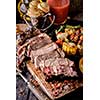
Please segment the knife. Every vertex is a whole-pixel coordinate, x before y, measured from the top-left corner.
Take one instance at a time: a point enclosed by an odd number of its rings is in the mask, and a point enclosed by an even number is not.
[[[48,97],[47,96],[47,95],[42,92],[44,91],[40,90],[39,90],[30,82],[22,75],[20,70],[17,68],[16,67],[17,72],[17,76],[18,74],[25,82],[25,84],[26,82],[28,87],[36,97],[40,100],[52,100]]]

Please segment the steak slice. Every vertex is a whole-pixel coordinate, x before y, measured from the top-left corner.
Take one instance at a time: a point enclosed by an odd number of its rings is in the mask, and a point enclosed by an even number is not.
[[[51,43],[52,41],[48,35],[43,33],[33,38],[32,39],[29,43],[28,47],[27,48],[27,56],[30,57],[31,57],[31,53],[28,52],[39,50],[37,49],[39,49],[45,46],[46,45]]]
[[[53,42],[49,44],[44,46],[44,47],[41,48],[36,50],[31,50],[30,55],[31,61],[35,63],[37,58],[37,57],[42,55],[47,54],[57,49],[59,47],[54,43]],[[37,65],[36,67],[38,67]]]
[[[53,59],[52,60],[50,59],[51,60],[48,59],[46,60],[42,71],[43,71],[44,74],[49,77],[53,76],[57,76],[62,75],[69,77],[77,77],[78,76],[77,73],[74,68],[74,62],[66,58],[57,58]],[[46,63],[49,62],[49,64]]]
[[[32,50],[32,52],[31,52],[33,56],[33,57],[41,55],[46,54],[53,51],[57,49],[59,47],[54,43],[53,42],[49,44],[44,46],[44,47],[41,48],[36,50]]]
[[[42,34],[38,36],[37,36],[33,42],[31,42],[31,43],[30,46],[31,44],[31,49],[34,50],[36,50],[52,42],[52,41],[48,35],[46,34]]]
[[[51,65],[49,63],[53,62],[55,60],[55,58],[61,57],[61,55],[57,52],[57,50],[55,50],[48,53],[42,55],[39,55],[39,56],[35,57],[34,62],[35,62],[35,67],[40,67],[42,71],[44,67],[45,64],[46,63],[46,65],[48,65],[48,66]],[[47,61],[48,59],[51,60],[51,62],[50,61]],[[45,62],[46,61],[46,62]]]
[[[43,64],[44,61],[51,58],[53,59],[61,57],[64,57],[65,56],[63,50],[62,52],[60,48],[58,48],[57,44],[56,44],[53,42],[41,48],[36,50],[32,50],[30,54],[31,55],[30,58],[31,56],[31,61],[34,62],[36,67],[41,67],[41,64]],[[43,67],[44,66],[42,66],[42,67]]]

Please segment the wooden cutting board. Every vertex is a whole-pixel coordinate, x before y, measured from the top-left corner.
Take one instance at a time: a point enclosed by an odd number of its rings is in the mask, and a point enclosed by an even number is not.
[[[28,61],[27,64],[27,68],[29,71],[33,76],[39,84],[43,90],[52,100],[57,99],[75,90],[83,85],[83,82],[82,81],[77,84],[79,85],[75,87],[69,91],[64,92],[66,91],[62,92],[64,93],[59,94],[59,96],[54,97],[52,94],[51,88],[52,89],[51,85],[47,82],[45,81],[45,77],[43,73],[40,69],[35,68],[34,64],[30,61]],[[75,84],[75,83],[76,82],[72,83]]]

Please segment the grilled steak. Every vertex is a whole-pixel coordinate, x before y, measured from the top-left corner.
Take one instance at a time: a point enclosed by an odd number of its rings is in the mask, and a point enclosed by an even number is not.
[[[77,73],[74,69],[74,62],[69,60],[70,59],[64,58],[58,58],[54,59],[55,58],[49,60],[48,58],[46,61],[45,61],[43,69],[43,73],[47,76],[49,77],[54,76],[63,75],[68,77],[72,77],[77,76]]]
[[[35,57],[39,55],[40,53],[39,49],[40,51],[41,49],[39,48],[42,48],[46,45],[51,43],[52,41],[48,35],[44,34],[41,34],[36,37],[33,38],[35,39],[31,42],[29,44],[27,48],[27,56],[30,57],[32,62],[34,62]]]
[[[41,67],[42,62],[44,62],[46,59],[51,59],[51,58],[54,58],[54,59],[59,57],[64,57],[65,55],[64,54],[63,51],[60,50],[56,44],[52,42],[52,43],[49,44],[41,48],[36,50],[32,50],[30,55],[31,55],[31,60],[32,60],[32,62],[34,62],[36,67]],[[43,61],[41,62],[41,61]],[[60,52],[61,51],[61,52]],[[43,66],[42,66],[43,67]]]
[[[41,55],[46,54],[57,49],[58,47],[55,43],[51,43],[47,45],[45,45],[45,46],[41,48],[36,50],[32,50],[32,53],[33,57]]]
[[[34,38],[36,39],[33,41],[32,42],[30,45],[32,50],[36,50],[52,42],[52,41],[49,36],[45,34],[42,34],[40,35]]]
[[[41,55],[40,55],[36,57],[35,57],[34,61],[35,63],[35,67],[40,67],[42,70],[45,64],[45,62],[48,58],[50,61],[50,58],[53,62],[55,59],[56,58],[61,57],[59,53],[55,50],[54,51]],[[47,66],[49,63],[50,62],[46,62]]]
[[[29,57],[33,58],[30,56],[32,56],[31,53],[31,51],[34,51],[46,45],[51,43],[52,41],[48,35],[44,33],[42,33],[30,39],[27,39],[25,43],[24,44],[19,46],[18,44],[17,47],[17,51],[16,49],[17,57],[17,62],[20,62],[16,64],[18,65],[16,66],[19,66],[22,62],[25,57],[25,53],[26,51],[26,56]],[[38,30],[34,30],[37,32],[38,32]],[[23,56],[22,57],[22,55],[23,55]]]
[[[77,76],[76,70],[75,72],[73,69],[74,63],[68,59],[63,57],[65,56],[62,50],[53,42],[52,41],[48,35],[43,33],[30,39],[23,45],[18,48],[17,53],[17,57],[18,55],[17,60],[17,66],[21,64],[25,57],[25,52],[26,54],[26,56],[31,58],[31,60],[35,65],[36,69],[37,68],[39,67],[42,70],[45,75],[49,77],[54,76],[62,75],[67,76],[74,77],[72,76]]]
[[[22,45],[26,42],[24,41],[28,41],[26,40],[29,39],[34,36],[41,34],[40,30],[36,29],[32,31],[30,31],[30,30],[26,28],[26,30],[22,32],[17,33],[16,37],[16,41],[17,45]]]

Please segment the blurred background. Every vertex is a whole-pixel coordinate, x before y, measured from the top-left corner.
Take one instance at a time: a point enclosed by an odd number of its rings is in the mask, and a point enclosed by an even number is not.
[[[73,19],[81,21],[83,21],[83,0],[70,0],[70,5],[69,12],[69,16]],[[16,0],[16,23],[18,23],[22,22],[22,20],[18,11],[18,4],[20,0]],[[43,0],[41,1],[45,1],[47,0]],[[30,1],[31,0],[29,0],[29,1]]]

